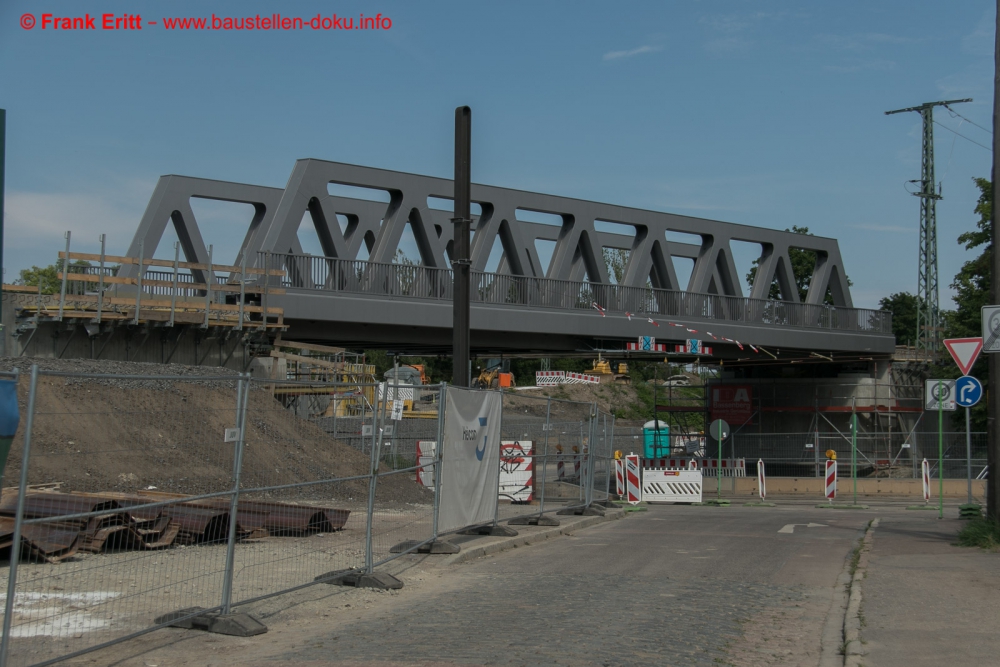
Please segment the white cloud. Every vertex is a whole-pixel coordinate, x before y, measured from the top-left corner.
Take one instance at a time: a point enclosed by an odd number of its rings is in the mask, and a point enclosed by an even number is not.
[[[36,265],[47,265],[56,260],[58,252],[64,248],[66,231],[72,231],[72,248],[82,252],[96,252],[99,248],[99,234],[107,234],[107,250],[109,254],[122,254],[131,240],[153,188],[152,184],[133,182],[123,185],[111,194],[100,194],[65,192],[48,193],[11,190],[6,193],[5,208],[5,282],[15,279],[20,269]]]
[[[603,60],[607,61],[633,57],[638,55],[660,51],[663,47],[647,45],[644,45],[630,50],[614,51],[603,54]]]

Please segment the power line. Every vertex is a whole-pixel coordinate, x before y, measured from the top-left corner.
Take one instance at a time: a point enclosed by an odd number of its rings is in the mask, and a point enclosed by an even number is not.
[[[943,128],[974,144],[983,148],[992,152],[992,148],[988,147],[942,124],[939,121],[935,120],[933,122]]]
[[[979,125],[955,111],[949,106],[945,104],[945,107],[953,117],[956,116],[960,118],[982,130],[992,135],[992,131]]]

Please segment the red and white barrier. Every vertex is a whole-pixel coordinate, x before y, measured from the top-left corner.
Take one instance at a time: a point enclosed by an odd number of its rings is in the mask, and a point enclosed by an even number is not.
[[[624,461],[620,459],[615,459],[616,483],[616,494],[620,497],[625,495],[625,480]]]
[[[759,459],[757,463],[758,484],[759,496],[761,501],[766,500],[765,468],[762,459]]]
[[[825,497],[831,501],[836,498],[837,488],[837,462],[834,460],[827,460],[826,463],[825,486]]]
[[[526,441],[502,440],[500,449],[501,465],[499,479],[499,498],[519,502],[530,502],[533,497],[533,441]]]
[[[416,481],[423,486],[429,488],[434,488],[434,466],[436,454],[436,441],[424,441],[418,440],[416,444],[416,451],[418,467],[416,471]]]
[[[922,490],[925,503],[929,502],[931,493],[930,468],[929,464],[926,458],[924,458],[921,463],[922,479]]]
[[[536,371],[536,386],[551,386],[565,384],[582,384],[586,383],[595,384],[600,384],[600,378],[589,374],[561,371]]]
[[[640,456],[631,454],[625,456],[626,482],[626,499],[629,504],[636,505],[641,501],[640,462]]]
[[[642,469],[642,499],[647,502],[702,502],[702,474],[696,470],[660,470]]]

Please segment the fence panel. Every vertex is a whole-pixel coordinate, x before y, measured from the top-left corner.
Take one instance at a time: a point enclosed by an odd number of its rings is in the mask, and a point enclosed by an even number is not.
[[[17,574],[6,598],[5,631],[9,665],[30,664],[77,653],[154,628],[159,614],[196,606],[214,608],[222,603],[229,512],[217,508],[229,505],[233,483],[235,444],[226,441],[226,430],[237,428],[241,383],[235,378],[144,377],[58,374],[38,371],[33,383],[30,447],[26,463],[23,458],[25,427],[15,441],[7,469],[8,479],[22,479],[26,484],[3,494],[0,507],[11,558],[6,574]],[[191,496],[200,498],[197,507],[177,502]],[[11,544],[16,528],[21,531],[21,548]]]

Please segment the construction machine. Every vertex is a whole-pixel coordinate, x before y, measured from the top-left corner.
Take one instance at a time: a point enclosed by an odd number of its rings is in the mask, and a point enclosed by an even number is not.
[[[513,374],[510,371],[510,360],[488,359],[485,368],[480,367],[480,372],[478,377],[474,382],[474,386],[484,389],[489,388],[512,388],[516,386]]]
[[[587,373],[596,376],[600,378],[601,383],[630,383],[630,379],[626,363],[618,363],[613,366],[613,362],[603,359],[599,356],[597,360],[594,361],[592,369],[588,370]]]

